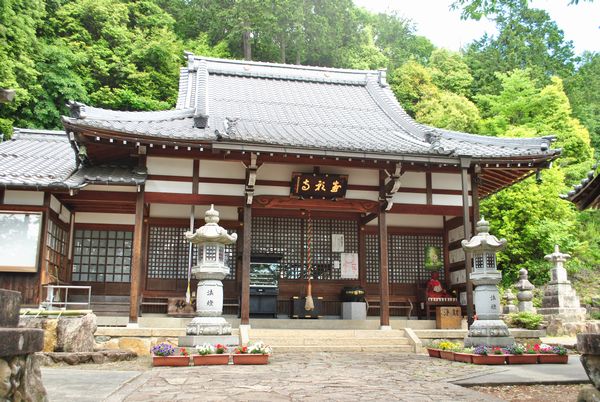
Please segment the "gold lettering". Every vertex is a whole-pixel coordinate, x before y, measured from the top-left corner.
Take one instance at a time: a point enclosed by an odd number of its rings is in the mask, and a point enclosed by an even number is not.
[[[331,193],[337,193],[340,188],[342,187],[338,180],[335,180],[332,184]]]
[[[315,186],[315,191],[326,191],[325,184],[323,180],[318,180],[317,184]]]
[[[302,185],[301,189],[304,191],[306,191],[310,189],[310,183],[309,179],[305,179],[302,183]]]

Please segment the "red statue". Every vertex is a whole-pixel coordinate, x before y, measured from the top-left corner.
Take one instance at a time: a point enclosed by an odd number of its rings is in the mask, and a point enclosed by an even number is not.
[[[439,273],[435,272],[431,274],[431,279],[427,283],[427,298],[448,298],[452,296],[446,292],[443,288],[441,283],[439,280]]]

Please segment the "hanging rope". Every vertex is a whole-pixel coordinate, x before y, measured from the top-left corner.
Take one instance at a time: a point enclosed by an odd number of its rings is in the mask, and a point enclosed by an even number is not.
[[[191,291],[190,287],[191,283],[191,274],[193,263],[193,244],[189,242],[188,255],[188,262],[187,283],[187,287],[185,300],[187,304],[191,304]],[[195,207],[193,204],[190,209],[190,232],[194,232],[195,216]]]
[[[312,296],[312,289],[311,285],[312,273],[312,255],[311,251],[313,236],[312,218],[311,218],[310,210],[308,211],[307,228],[307,275],[308,279],[307,292],[305,306],[305,311],[312,311],[314,308],[314,304]]]

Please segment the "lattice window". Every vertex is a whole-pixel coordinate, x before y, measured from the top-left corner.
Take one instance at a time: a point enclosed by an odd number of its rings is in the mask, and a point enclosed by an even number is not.
[[[429,279],[432,272],[425,269],[425,250],[427,246],[443,247],[443,239],[441,236],[429,235],[389,235],[389,242],[388,246],[389,250],[389,281],[392,283],[415,283],[420,281]],[[440,279],[444,280],[444,272],[440,269]]]
[[[166,227],[150,226],[149,231],[148,254],[148,278],[169,279],[178,279],[187,280],[189,265],[189,243],[183,234],[190,229],[183,227]],[[225,263],[230,269],[230,273],[225,279],[235,279],[236,269],[237,243],[230,245],[226,245],[224,259]],[[197,264],[198,249],[194,244],[192,251],[192,264]],[[235,233],[235,230],[229,230],[228,233]]]
[[[366,234],[365,238],[366,264],[366,279],[368,283],[379,283],[379,239],[378,235],[374,234]]]
[[[282,255],[281,264],[281,277],[285,279],[297,279],[306,278],[306,259],[308,245],[306,231],[306,219],[282,217],[253,217],[252,226],[252,254],[278,254]],[[332,234],[344,234],[345,253],[358,253],[358,225],[356,221],[335,219],[313,219],[313,237],[311,247],[313,266],[313,278],[320,279],[339,279],[341,274],[341,268],[334,268],[333,261],[340,261],[340,252],[332,253]]]
[[[92,282],[129,282],[131,268],[133,233],[128,231],[84,230],[76,230],[74,236],[73,261],[73,268],[72,277],[73,281]]]
[[[68,231],[63,229],[63,228],[50,219],[48,222],[47,245],[47,249],[48,249],[46,262],[48,270],[51,276],[56,278],[58,280],[64,280],[67,273],[67,253]]]

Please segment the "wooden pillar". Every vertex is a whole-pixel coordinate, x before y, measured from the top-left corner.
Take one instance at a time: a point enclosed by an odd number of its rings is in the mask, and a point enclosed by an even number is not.
[[[241,316],[241,325],[249,325],[249,306],[250,302],[249,293],[250,281],[249,277],[251,254],[251,237],[252,215],[251,205],[246,203],[243,208],[243,242],[242,261],[241,284],[241,298],[240,302]]]
[[[480,213],[478,188],[479,184],[479,177],[477,173],[474,173],[471,178],[472,200],[473,220],[472,224],[473,232],[477,222],[481,219]]]
[[[379,277],[380,281],[380,326],[385,327],[389,326],[389,291],[388,268],[388,236],[386,222],[386,214],[385,210],[380,210],[378,215],[379,235],[379,246],[380,268],[380,273]]]
[[[140,304],[140,292],[142,265],[142,260],[144,205],[144,185],[141,185],[136,196],[136,205],[135,222],[133,240],[133,253],[131,270],[130,297],[130,301],[129,324],[137,324]]]
[[[470,239],[472,234],[471,227],[469,200],[468,192],[469,174],[468,170],[470,166],[471,160],[468,158],[461,158],[461,171],[462,191],[463,213],[463,219],[464,237],[466,240]],[[472,269],[472,265],[471,256],[467,254],[465,257],[466,281],[467,301],[467,318],[469,327],[473,322],[474,307],[473,302],[473,285],[470,276]]]
[[[366,239],[365,226],[359,224],[359,276],[360,286],[364,289],[367,283],[366,254]]]
[[[48,239],[48,224],[50,212],[51,195],[48,191],[44,193],[43,206],[40,246],[38,259],[39,269],[37,296],[37,303],[41,303],[43,295],[43,285],[49,284],[49,278],[47,270],[47,257],[48,249],[47,245]]]
[[[450,269],[449,246],[449,232],[447,220],[447,216],[443,216],[443,252],[444,270],[444,274],[446,289],[450,289],[451,284],[450,277]]]

